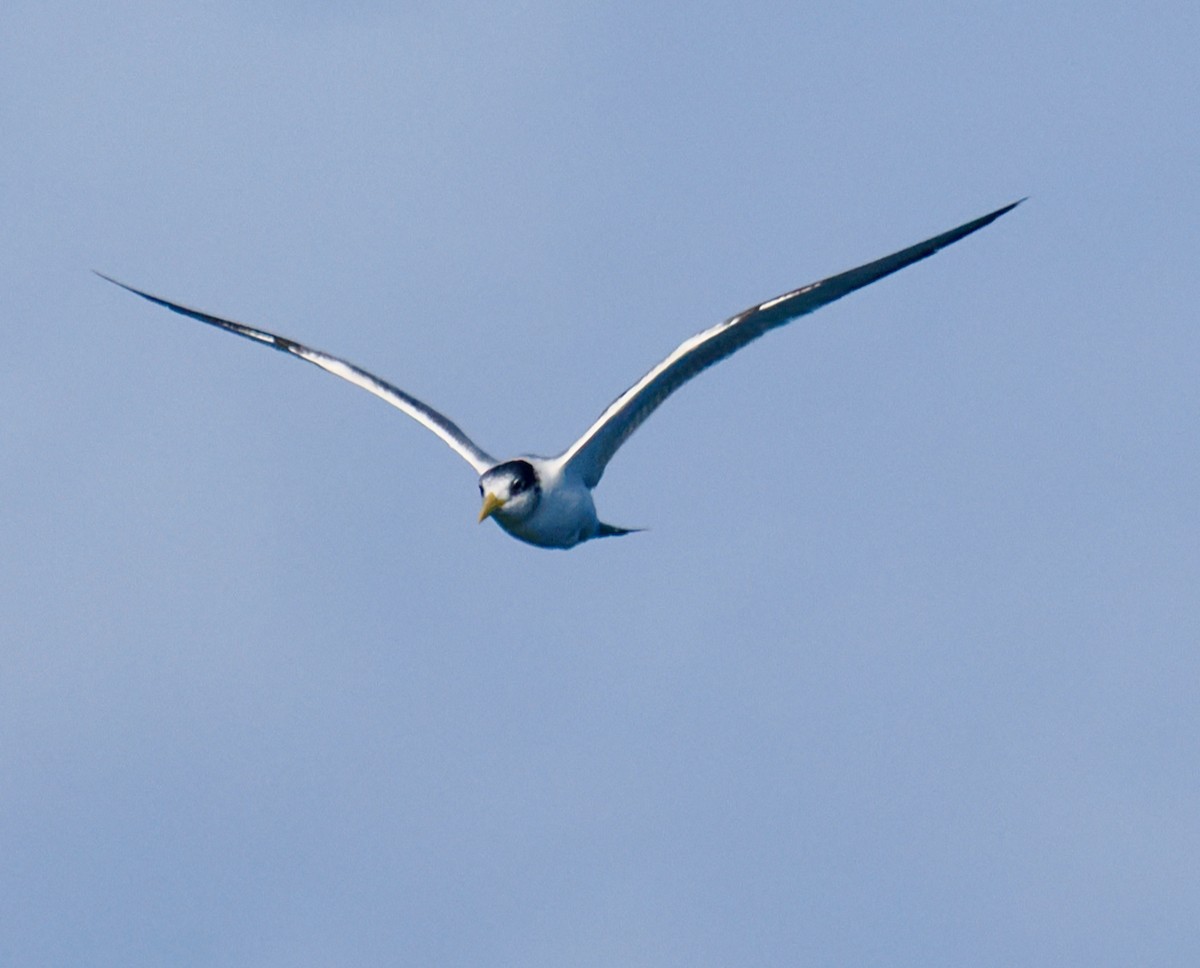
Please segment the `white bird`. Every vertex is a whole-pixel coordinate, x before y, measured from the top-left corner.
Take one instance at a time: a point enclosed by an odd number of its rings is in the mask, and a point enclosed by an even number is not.
[[[579,439],[560,455],[550,458],[524,455],[499,462],[476,445],[456,424],[435,409],[355,365],[282,336],[183,306],[129,286],[99,272],[95,274],[158,305],[303,359],[382,398],[435,433],[479,474],[479,488],[483,503],[478,521],[491,517],[511,536],[538,547],[566,549],[593,538],[622,535],[638,531],[599,522],[592,495],[608,464],[622,444],[669,395],[693,377],[768,332],[920,260],[986,226],[1021,203],[1022,199],[956,228],[888,256],[762,302],[688,339],[611,403]]]

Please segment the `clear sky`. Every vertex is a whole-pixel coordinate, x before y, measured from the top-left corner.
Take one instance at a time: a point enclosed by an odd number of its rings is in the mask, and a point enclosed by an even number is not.
[[[1200,443],[1198,9],[1194,3],[515,3],[7,2],[0,9],[0,535],[0,962],[6,965],[385,966],[1195,965],[1200,957]],[[898,249],[1028,194],[1030,202],[964,242],[759,342],[676,394],[622,450],[596,493],[602,519],[648,532],[559,552],[537,551],[479,524],[475,477],[437,438],[374,398],[310,367],[160,310],[97,279],[89,269],[343,354],[443,409],[492,453],[557,452],[678,341],[753,302]]]

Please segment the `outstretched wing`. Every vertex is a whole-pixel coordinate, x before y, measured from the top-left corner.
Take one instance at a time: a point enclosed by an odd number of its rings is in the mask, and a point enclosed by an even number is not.
[[[623,443],[669,395],[700,372],[727,357],[770,330],[817,309],[928,256],[987,225],[1019,204],[1022,199],[966,224],[878,260],[784,294],[750,308],[686,340],[667,357],[618,397],[586,432],[559,457],[565,469],[576,472],[589,487],[597,486],[606,466]]]
[[[300,358],[379,397],[408,415],[436,434],[479,473],[496,463],[492,457],[475,445],[459,427],[442,414],[391,384],[346,361],[278,335],[177,304],[132,287],[96,271],[100,277],[150,301],[173,311]]]

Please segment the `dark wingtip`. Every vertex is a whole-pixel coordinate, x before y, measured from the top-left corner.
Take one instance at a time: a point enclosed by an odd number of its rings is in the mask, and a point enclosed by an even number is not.
[[[156,297],[151,296],[98,270],[92,269],[91,272],[98,277],[125,290],[145,298],[157,301]]]
[[[883,275],[889,274],[913,262],[926,257],[972,234],[989,225],[1025,201],[1025,198],[1021,198],[989,213],[942,234],[887,258],[876,264],[889,263],[887,270]],[[898,256],[904,256],[911,253],[913,257],[902,261],[898,266],[889,264]]]
[[[170,301],[120,281],[97,270],[93,269],[92,271],[96,276],[146,300],[175,312],[212,324],[220,325],[223,321],[218,318]]]
[[[996,219],[1014,209],[1018,206],[1027,201],[1029,196],[1024,196],[998,209],[990,215],[984,217],[990,220]]]
[[[1024,196],[978,219],[972,224],[979,228],[989,224],[1017,207],[1027,200],[1028,196]]]

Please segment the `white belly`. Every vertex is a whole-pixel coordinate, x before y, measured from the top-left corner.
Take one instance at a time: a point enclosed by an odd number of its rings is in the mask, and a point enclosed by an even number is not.
[[[537,507],[532,515],[521,521],[506,520],[500,512],[495,515],[497,521],[511,536],[540,547],[566,549],[596,536],[599,525],[591,493],[582,483],[566,482],[559,478],[544,489]]]

